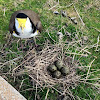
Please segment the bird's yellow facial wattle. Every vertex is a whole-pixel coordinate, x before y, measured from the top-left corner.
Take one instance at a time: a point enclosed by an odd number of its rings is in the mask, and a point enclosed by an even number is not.
[[[28,18],[17,18],[19,24],[18,28],[21,28],[23,32],[23,30],[24,30],[27,19]]]

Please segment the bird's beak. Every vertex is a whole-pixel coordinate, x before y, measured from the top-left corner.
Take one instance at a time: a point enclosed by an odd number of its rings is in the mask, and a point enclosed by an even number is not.
[[[21,28],[23,32],[23,30],[24,30],[27,19],[28,18],[17,18],[19,24],[18,28]]]

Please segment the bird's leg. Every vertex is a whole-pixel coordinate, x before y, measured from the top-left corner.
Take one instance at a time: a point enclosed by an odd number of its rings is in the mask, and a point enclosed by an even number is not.
[[[25,39],[25,46],[27,46],[27,43],[28,39]]]
[[[28,45],[30,50],[35,47],[36,49],[38,46],[36,43],[36,37],[32,37],[31,40],[27,40],[27,45]],[[33,45],[34,45],[34,46],[33,47]]]
[[[19,46],[18,45],[21,40],[22,39],[18,39],[17,44],[17,49],[19,52]]]
[[[37,36],[36,39],[38,39],[40,42],[40,40]]]
[[[38,45],[36,43],[36,39],[37,38],[33,37],[35,46],[36,49]]]
[[[25,50],[24,46],[27,47],[23,44],[26,44],[22,41],[21,40],[21,45],[20,49],[23,51],[25,51],[24,48]]]

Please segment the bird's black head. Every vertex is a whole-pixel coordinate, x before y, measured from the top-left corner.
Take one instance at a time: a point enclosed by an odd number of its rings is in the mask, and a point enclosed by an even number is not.
[[[27,18],[28,16],[26,14],[22,13],[18,13],[16,17],[17,18]]]

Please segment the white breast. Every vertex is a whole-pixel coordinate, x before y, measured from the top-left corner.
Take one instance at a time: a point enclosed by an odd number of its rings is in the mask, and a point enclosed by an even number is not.
[[[21,28],[19,28],[19,24],[16,18],[15,20],[15,24],[16,30],[21,34],[19,35],[18,35],[14,33],[12,34],[16,37],[23,38],[28,38],[36,36],[38,34],[37,29],[35,33],[32,33],[33,29],[32,30],[32,25],[29,18],[27,18],[27,19],[24,30],[23,29],[23,32]]]

